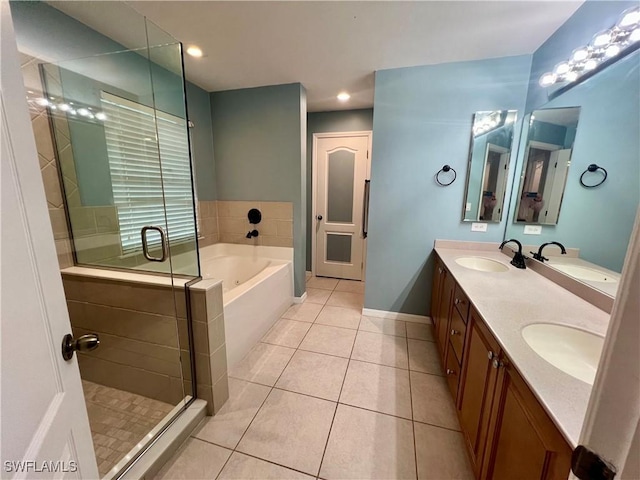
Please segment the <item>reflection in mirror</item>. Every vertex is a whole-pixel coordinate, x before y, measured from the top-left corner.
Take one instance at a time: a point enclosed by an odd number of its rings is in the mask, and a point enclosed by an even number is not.
[[[561,256],[560,249],[552,245],[544,249],[544,256],[549,259],[547,265],[611,296],[615,295],[640,201],[640,99],[640,49],[604,69],[590,78],[557,96],[545,105],[545,109],[581,106],[579,128],[574,142],[570,168],[562,199],[562,212],[556,225],[542,225],[536,235],[526,235],[528,226],[514,221],[507,223],[505,238],[521,238],[529,251],[536,251],[541,244],[552,241],[562,242],[568,253]],[[581,174],[593,163],[603,166],[608,172],[607,180],[596,188],[585,188],[579,182]],[[526,141],[521,141],[515,162],[518,172],[526,156]],[[510,207],[514,211],[520,197],[518,188],[512,188]]]
[[[515,222],[520,223],[551,225],[557,224],[569,169],[573,145],[577,130],[580,107],[548,109],[534,111],[529,118],[529,126],[522,172],[517,207],[515,211]]]
[[[501,222],[514,129],[517,113],[514,109],[501,111],[488,111],[476,112],[473,117],[472,136],[467,174],[467,180],[462,221]]]

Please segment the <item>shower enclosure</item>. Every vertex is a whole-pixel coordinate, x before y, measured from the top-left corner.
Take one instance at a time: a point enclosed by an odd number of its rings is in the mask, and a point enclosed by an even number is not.
[[[77,353],[99,472],[105,478],[119,477],[195,396],[193,341],[188,285],[199,277],[197,233],[181,44],[133,10],[126,20],[130,33],[126,47],[93,30],[87,48],[95,48],[95,55],[40,64],[43,92],[29,91],[29,103],[35,107],[46,107],[75,265],[61,270],[74,338],[97,335],[100,339],[99,348]]]

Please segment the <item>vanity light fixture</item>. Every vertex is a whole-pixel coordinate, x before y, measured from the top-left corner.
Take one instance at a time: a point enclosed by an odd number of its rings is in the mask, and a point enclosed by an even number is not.
[[[45,98],[36,96],[31,92],[27,97],[28,103],[32,105],[34,104],[43,107],[48,107],[53,112],[58,112],[61,114],[74,115],[72,116],[78,115],[87,119],[103,121],[107,119],[107,117],[105,113],[101,111],[96,111],[95,107],[83,106],[78,106],[73,103],[75,102],[65,102],[54,97]]]
[[[552,72],[544,73],[539,80],[540,87],[548,87],[558,83],[570,84],[577,81],[586,74],[593,71],[600,66],[606,66],[604,62],[610,63],[640,47],[640,7],[633,7],[623,12],[616,24],[609,29],[600,32],[595,35],[588,46],[579,47],[572,52],[569,60],[556,65]]]
[[[198,47],[194,45],[187,47],[186,53],[191,56],[194,57],[199,58],[203,56],[203,54],[202,50]]]
[[[473,128],[472,126],[473,135],[476,136],[482,135],[488,132],[497,128],[505,123],[505,120],[503,120],[501,111],[495,111],[493,112],[486,112],[486,114],[482,116],[477,114],[475,115]]]
[[[348,101],[351,97],[347,92],[342,92],[337,95],[337,99],[342,102],[344,102]]]

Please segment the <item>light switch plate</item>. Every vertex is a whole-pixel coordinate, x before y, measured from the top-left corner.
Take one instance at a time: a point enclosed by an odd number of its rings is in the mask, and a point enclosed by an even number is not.
[[[540,235],[542,232],[542,226],[540,225],[526,225],[525,227],[524,225],[524,230],[523,234],[530,235]]]
[[[471,227],[471,231],[474,232],[486,232],[488,224],[486,223],[472,223]]]
[[[471,211],[471,204],[472,203],[468,202],[467,201],[465,210],[467,211]]]

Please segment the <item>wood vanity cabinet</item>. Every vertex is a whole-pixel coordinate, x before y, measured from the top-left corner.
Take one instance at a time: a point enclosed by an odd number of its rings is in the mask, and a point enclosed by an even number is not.
[[[446,365],[446,359],[448,343],[450,316],[452,305],[455,286],[455,282],[452,276],[446,269],[439,258],[436,258],[434,270],[434,279],[433,284],[431,310],[434,323],[434,329],[441,360],[443,365]]]
[[[475,308],[440,260],[436,257],[431,309],[435,327],[435,335],[449,386],[456,406],[464,439],[475,476],[478,480],[529,479],[544,480],[567,479],[570,469],[570,459],[572,450],[509,359]]]
[[[569,476],[572,450],[520,375],[506,357],[505,360],[498,360],[498,374],[489,423],[489,430],[480,479],[508,479],[565,480]]]
[[[493,361],[499,358],[502,353],[498,343],[491,334],[473,306],[470,311],[467,329],[468,340],[464,354],[464,364],[465,372],[463,381],[460,387],[458,403],[459,409],[458,413],[465,442],[476,478],[480,478],[480,473],[489,425],[489,419],[499,370],[494,366]]]

